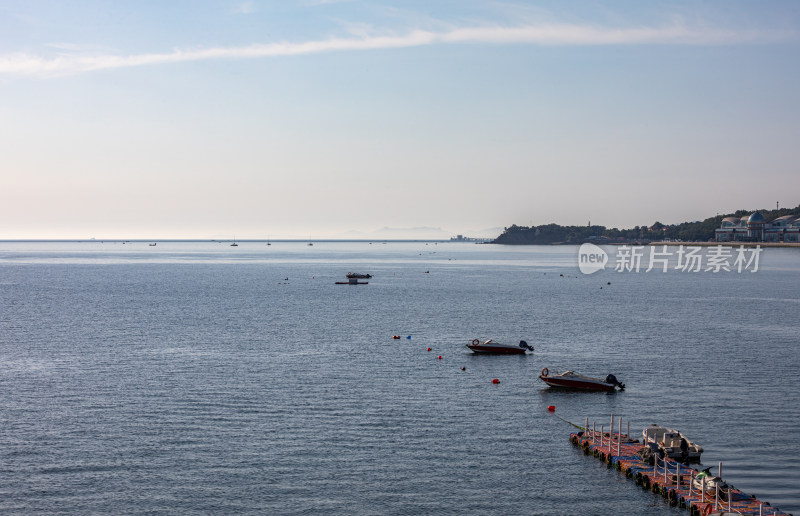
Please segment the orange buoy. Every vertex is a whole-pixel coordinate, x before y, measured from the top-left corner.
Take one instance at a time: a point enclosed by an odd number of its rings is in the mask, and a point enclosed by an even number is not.
[[[492,380],[492,383],[495,384],[499,384],[500,382],[500,380],[496,378]]]
[[[550,405],[549,407],[548,405],[548,411],[551,412],[555,412],[555,407],[554,405]]]
[[[428,353],[429,352],[432,350],[429,346],[427,349]]]
[[[461,370],[464,371],[466,370],[466,368],[462,366]]]

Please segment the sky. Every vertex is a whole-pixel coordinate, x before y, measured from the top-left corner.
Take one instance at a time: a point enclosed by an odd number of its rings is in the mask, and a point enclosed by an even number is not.
[[[92,1],[1,0],[0,5],[0,239],[323,238],[466,236],[495,236],[509,225],[588,224],[620,228],[697,220],[734,210],[800,206],[800,2],[716,1],[712,2],[408,0]]]

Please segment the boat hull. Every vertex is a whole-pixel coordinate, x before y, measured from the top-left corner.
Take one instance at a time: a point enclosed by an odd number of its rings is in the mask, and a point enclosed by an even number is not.
[[[465,345],[475,353],[492,354],[511,354],[516,355],[525,354],[525,349],[516,347],[498,345],[472,344]]]
[[[591,391],[613,391],[615,386],[612,384],[587,379],[573,378],[563,378],[556,376],[538,376],[541,380],[551,387],[558,388]]]
[[[682,452],[679,450],[671,452],[667,451],[666,450],[665,455],[669,458],[675,460],[684,460],[688,462],[695,462],[700,463],[701,453],[691,451],[684,457]]]

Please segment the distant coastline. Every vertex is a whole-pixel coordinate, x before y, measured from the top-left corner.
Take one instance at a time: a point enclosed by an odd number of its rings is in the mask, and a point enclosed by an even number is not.
[[[503,233],[490,243],[509,245],[580,245],[584,243],[593,243],[599,245],[650,245],[657,242],[663,245],[685,245],[689,243],[693,245],[740,245],[747,244],[777,247],[797,247],[798,225],[800,221],[800,205],[794,208],[786,208],[770,210],[739,210],[731,214],[718,215],[701,221],[687,222],[667,225],[657,221],[650,226],[637,226],[627,229],[609,228],[600,225],[572,226],[563,226],[553,223],[536,226],[518,226],[514,224],[504,229]],[[747,227],[737,227],[737,238],[729,242],[720,241],[716,236],[718,232],[730,231],[727,227],[731,220],[743,221],[750,215],[754,216],[758,215],[761,227],[765,227],[763,221],[780,221],[788,229],[769,229],[770,225],[766,225],[767,229],[756,233],[748,233]],[[770,239],[769,231],[785,232],[786,237],[773,235]],[[785,242],[791,236],[793,242]]]

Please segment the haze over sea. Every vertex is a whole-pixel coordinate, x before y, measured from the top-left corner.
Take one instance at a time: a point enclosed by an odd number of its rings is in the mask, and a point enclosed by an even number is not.
[[[800,476],[796,438],[800,418],[798,332],[800,253],[797,249],[764,249],[757,273],[601,272],[586,276],[578,272],[576,247],[508,247],[459,243],[277,242],[241,242],[237,248],[221,242],[0,242],[0,512],[8,514],[238,513],[279,514],[687,514],[571,446],[567,435],[587,417],[607,426],[612,412],[637,435],[653,422],[677,428],[704,447],[703,464],[716,467],[721,460],[726,481],[785,511],[800,513]],[[553,392],[536,378],[543,367],[600,376],[613,372],[628,388],[616,394]],[[526,356],[475,356],[463,346],[472,339],[490,337],[506,343],[525,339],[536,351]],[[372,273],[368,286],[334,285],[349,271]]]

